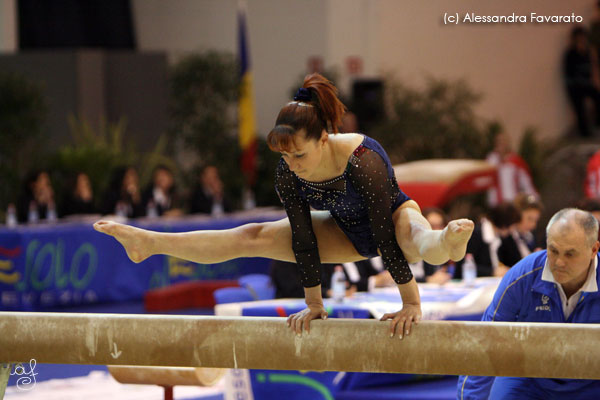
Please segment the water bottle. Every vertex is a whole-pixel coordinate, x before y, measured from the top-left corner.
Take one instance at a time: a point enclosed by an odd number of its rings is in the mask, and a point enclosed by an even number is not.
[[[119,217],[126,218],[128,217],[128,213],[127,206],[124,202],[120,201],[116,203],[115,210],[115,215],[117,215]]]
[[[6,226],[10,228],[17,226],[18,222],[17,217],[17,213],[15,205],[12,203],[10,203],[7,208],[6,217]]]
[[[224,214],[224,210],[222,202],[214,201],[213,202],[211,212],[211,216],[214,217],[219,217],[223,215]]]
[[[58,218],[56,210],[56,207],[54,203],[49,203],[47,207],[46,220],[50,222],[56,222]]]
[[[39,220],[39,214],[37,208],[37,204],[33,201],[31,201],[29,205],[28,218],[28,223],[33,224],[37,223]]]
[[[256,207],[256,203],[255,196],[252,190],[248,188],[243,191],[242,195],[242,199],[243,209],[246,210],[250,210],[255,208]]]
[[[157,207],[154,201],[153,200],[149,200],[147,204],[147,208],[146,213],[148,218],[156,218],[159,216]]]
[[[342,303],[344,299],[346,291],[346,278],[343,269],[342,265],[337,265],[334,270],[332,277],[331,287],[333,300],[338,303]]]
[[[474,261],[473,255],[469,253],[465,255],[465,260],[462,266],[462,270],[463,282],[468,286],[473,286],[477,277],[477,267]]]

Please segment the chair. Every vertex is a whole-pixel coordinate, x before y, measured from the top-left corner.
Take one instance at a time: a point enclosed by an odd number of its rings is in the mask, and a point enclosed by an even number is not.
[[[224,288],[218,289],[213,292],[214,299],[216,304],[252,301],[257,300],[246,287],[230,287],[228,288]]]
[[[250,292],[254,296],[256,300],[262,300],[273,299],[275,296],[275,288],[269,275],[261,274],[250,274],[241,277],[237,280],[240,287],[247,288]]]

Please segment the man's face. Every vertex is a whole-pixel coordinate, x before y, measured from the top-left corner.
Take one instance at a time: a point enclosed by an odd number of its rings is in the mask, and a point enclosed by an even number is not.
[[[551,226],[548,235],[547,241],[548,253],[548,265],[556,281],[562,285],[568,285],[574,287],[582,285],[586,278],[591,261],[596,256],[600,243],[596,242],[591,248],[582,228],[577,224],[573,222],[558,221]]]

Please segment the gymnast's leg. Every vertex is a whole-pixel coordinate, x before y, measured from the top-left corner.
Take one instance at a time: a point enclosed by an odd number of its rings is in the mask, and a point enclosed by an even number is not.
[[[432,230],[430,224],[423,216],[417,203],[410,200],[400,206],[393,214],[396,232],[396,238],[408,261],[412,263],[422,259],[433,265],[440,265],[449,260],[458,261],[464,257],[468,241],[474,228],[473,222],[467,219],[452,220],[443,230]]]
[[[164,254],[204,264],[218,263],[241,257],[262,257],[292,262],[296,260],[291,246],[292,240],[290,222],[286,218],[280,221],[247,224],[232,229],[196,231],[180,233],[166,233],[150,231],[109,221],[100,221],[93,225],[96,230],[112,236],[122,244],[131,260],[138,263],[155,254]],[[357,261],[363,259],[327,211],[313,211],[311,215],[322,263],[339,263]]]

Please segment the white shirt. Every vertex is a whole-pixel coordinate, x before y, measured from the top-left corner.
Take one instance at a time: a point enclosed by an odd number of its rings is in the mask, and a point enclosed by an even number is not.
[[[377,257],[371,258],[371,263],[375,270],[379,273],[385,270],[385,267],[384,267],[382,258],[379,256]],[[376,285],[376,275],[375,275],[368,277],[368,291],[371,292],[375,289]]]
[[[490,258],[491,264],[493,271],[496,271],[499,265],[498,250],[502,243],[501,239],[495,232],[493,225],[489,220],[484,217],[481,220],[481,226],[482,238],[483,242],[487,244],[489,248]]]
[[[154,187],[153,190],[153,199],[156,204],[156,205],[160,205],[164,209],[168,209],[170,206],[170,201],[171,201],[167,194],[161,189],[158,187]]]
[[[491,164],[497,167],[497,181],[496,185],[488,190],[488,202],[489,206],[494,207],[504,202],[512,202],[519,193],[524,193],[533,195],[539,197],[533,184],[532,179],[529,173],[520,162],[516,161],[514,157],[503,159],[498,152],[492,152],[487,156],[486,161]],[[519,156],[518,160],[522,160]]]
[[[558,290],[561,299],[563,311],[566,320],[568,319],[579,301],[582,292],[598,292],[597,279],[597,268],[598,260],[595,256],[591,267],[588,272],[587,278],[581,288],[568,299],[567,298],[562,285],[555,280],[546,260],[541,279],[548,282],[554,283]]]

